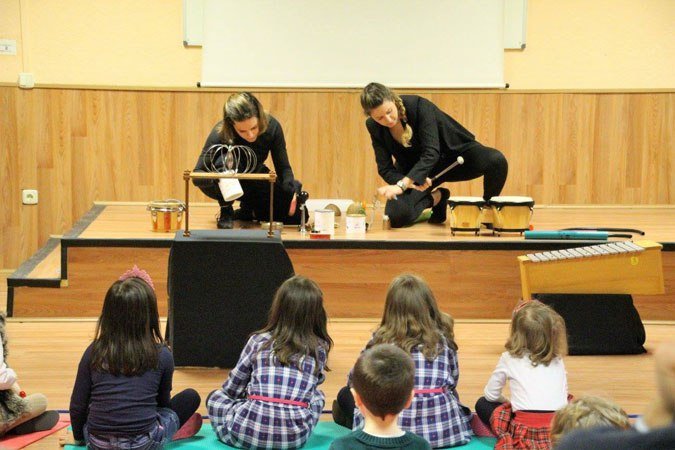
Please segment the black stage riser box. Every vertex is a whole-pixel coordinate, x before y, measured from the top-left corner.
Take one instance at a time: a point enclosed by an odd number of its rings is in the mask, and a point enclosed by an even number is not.
[[[184,237],[181,231],[177,233],[171,248],[168,273],[169,311],[167,334],[177,366],[234,367],[251,333],[264,327],[275,292],[282,283],[294,274],[292,264],[278,234],[270,238],[265,230],[193,230],[190,237]]]

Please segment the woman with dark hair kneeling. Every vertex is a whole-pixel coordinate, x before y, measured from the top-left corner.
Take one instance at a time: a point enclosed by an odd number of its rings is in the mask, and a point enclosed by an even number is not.
[[[444,188],[434,189],[445,182],[469,180],[484,176],[484,200],[499,195],[507,178],[508,168],[507,160],[500,151],[482,145],[476,141],[474,135],[427,99],[414,95],[398,95],[382,84],[370,83],[361,92],[361,105],[368,118],[366,122],[374,150],[379,174],[388,184],[378,189],[379,194],[388,198],[384,213],[389,216],[392,227],[403,227],[413,224],[425,208],[433,207],[429,223],[443,223],[446,218],[449,191]],[[463,164],[449,171],[437,179],[431,179],[459,158],[463,158]]]

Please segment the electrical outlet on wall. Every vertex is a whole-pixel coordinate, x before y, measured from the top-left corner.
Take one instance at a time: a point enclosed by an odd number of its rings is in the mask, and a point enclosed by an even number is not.
[[[37,204],[38,202],[38,191],[35,189],[25,189],[23,190],[22,191],[22,203],[26,205],[30,205]]]
[[[35,86],[34,75],[31,73],[20,73],[19,76],[19,87],[25,89],[31,89]]]

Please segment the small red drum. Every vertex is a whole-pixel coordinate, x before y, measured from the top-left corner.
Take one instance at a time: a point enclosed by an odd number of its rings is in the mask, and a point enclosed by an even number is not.
[[[533,213],[534,200],[530,197],[518,196],[498,196],[490,198],[494,217],[493,229],[497,232],[517,232],[521,233],[529,229],[530,225],[530,221]]]
[[[151,214],[152,231],[157,232],[174,232],[182,228],[183,213],[185,210],[185,204],[179,200],[169,199],[167,200],[153,201],[148,204],[147,209]]]
[[[452,236],[457,231],[469,231],[478,234],[480,230],[481,224],[482,211],[486,201],[480,197],[457,197],[450,197],[448,200],[448,205],[450,209],[450,222]]]

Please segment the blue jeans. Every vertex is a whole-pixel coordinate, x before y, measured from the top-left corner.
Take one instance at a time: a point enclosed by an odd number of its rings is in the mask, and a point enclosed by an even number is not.
[[[158,408],[158,422],[149,432],[138,435],[127,436],[103,434],[89,434],[86,425],[84,427],[84,436],[87,444],[87,448],[93,450],[155,450],[160,449],[170,441],[179,428],[179,419],[176,413],[172,410],[168,408]]]

